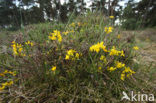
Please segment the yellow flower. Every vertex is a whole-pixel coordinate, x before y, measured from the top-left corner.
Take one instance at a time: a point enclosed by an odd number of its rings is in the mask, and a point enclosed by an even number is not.
[[[5,86],[0,86],[0,91],[5,89]]]
[[[16,46],[17,44],[17,48],[21,48],[22,46],[22,45],[17,43]]]
[[[110,67],[107,69],[111,72],[117,69],[114,67]]]
[[[105,31],[107,35],[108,34],[112,32],[113,28],[114,27],[109,26],[111,27],[105,27]]]
[[[19,51],[20,54],[23,50],[23,48],[19,48],[18,52]]]
[[[56,66],[54,66],[50,69],[53,71],[57,70],[56,69]]]
[[[0,73],[0,76],[4,77],[5,75],[2,73]]]
[[[15,44],[17,42],[13,41],[12,40],[12,44]]]
[[[75,57],[78,59],[79,59],[79,54],[77,52]]]
[[[66,35],[70,32],[68,31],[62,33],[65,35]]]
[[[125,78],[125,76],[129,77],[130,76],[135,73],[134,71],[129,68],[131,67],[124,67],[126,68],[122,71],[121,76],[121,80],[124,80]],[[126,74],[127,74],[128,75],[126,75]]]
[[[75,27],[75,23],[71,23],[69,26]]]
[[[9,86],[13,84],[13,81],[9,81],[9,82],[2,83],[0,89],[1,90],[2,90],[7,86]]]
[[[15,41],[11,42],[14,43],[10,46],[12,46],[13,54],[16,55],[21,55],[22,56],[23,49],[22,45],[15,42]]]
[[[74,30],[69,31],[72,33],[74,33]]]
[[[114,45],[112,49],[111,49],[109,54],[110,56],[114,55],[118,56],[120,52],[117,50],[116,49]]]
[[[114,55],[119,56],[120,55],[121,56],[125,56],[123,49],[122,51],[120,51],[116,50],[115,46],[114,45],[110,51],[109,50],[109,54],[110,56]]]
[[[105,58],[105,56],[101,55],[100,60],[104,60]]]
[[[76,51],[72,49],[71,49],[67,51],[67,54],[73,56]]]
[[[22,53],[21,52],[21,56],[25,57],[27,55]]]
[[[119,52],[121,53],[120,56],[123,56],[124,58],[125,55],[123,50]]]
[[[25,42],[25,44],[27,45],[31,42],[29,41]]]
[[[13,81],[9,81],[11,82],[7,82],[8,87],[9,86],[13,84]]]
[[[138,50],[140,48],[136,46],[133,47],[134,50]]]
[[[16,73],[14,72],[9,71],[8,73],[14,76],[16,76]]]
[[[70,56],[68,55],[66,55],[65,59],[68,60],[69,60]]]
[[[100,49],[97,45],[94,45],[90,47],[90,51],[96,51],[97,53],[101,50]]]
[[[100,59],[102,62],[103,60],[105,64],[107,61],[105,56],[101,55]]]
[[[93,52],[91,51],[96,51],[98,53],[100,51],[100,47],[99,49],[98,45],[94,45],[90,47],[90,51]]]
[[[30,45],[33,46],[35,44],[31,42]]]
[[[62,36],[61,35],[57,35],[59,43],[60,42],[62,42]]]
[[[7,86],[8,84],[8,82],[4,82],[6,83],[2,83],[2,86]]]
[[[101,49],[103,49],[104,52],[108,52],[106,48],[107,47],[103,45],[102,44]]]
[[[10,71],[6,70],[2,73],[6,74],[9,73],[9,72]]]
[[[121,38],[120,34],[116,36],[118,37],[116,38],[120,39]]]
[[[101,68],[103,67],[98,67],[99,70],[103,69]]]
[[[103,42],[99,43],[98,43],[91,46],[89,50],[92,52],[94,51],[98,53],[100,50],[101,49],[106,52],[107,52],[106,48],[107,47],[103,45]]]
[[[15,41],[13,41],[11,47],[12,45],[13,50],[13,54],[16,55],[18,55],[17,48]]]
[[[125,74],[123,73],[122,72],[121,77],[120,79],[124,81],[125,79]]]
[[[116,66],[117,68],[121,68],[125,67],[125,64],[118,61],[116,62]]]
[[[113,16],[109,16],[109,18],[113,19],[115,17]]]
[[[31,43],[28,39],[28,41],[24,43],[27,45],[33,46],[34,45],[32,41]]]
[[[124,69],[123,73],[128,73],[128,72],[132,74],[136,73],[129,68],[131,67],[125,67],[125,71]]]
[[[50,37],[48,38],[52,40],[56,40],[56,36],[52,35],[54,36],[47,36]]]
[[[132,73],[130,73],[126,75],[128,76],[126,77],[130,77],[132,74]]]
[[[62,37],[60,31],[56,30],[54,30],[52,34],[51,32],[49,36],[48,35],[49,39],[54,40],[59,40],[57,41],[62,42]]]
[[[80,54],[78,53],[76,53],[78,52],[72,49],[70,49],[69,51],[68,49],[65,59],[67,60],[71,59],[72,60],[79,59]]]

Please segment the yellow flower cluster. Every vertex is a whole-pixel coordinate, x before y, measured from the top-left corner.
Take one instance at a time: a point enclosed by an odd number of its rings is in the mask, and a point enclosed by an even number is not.
[[[104,30],[106,33],[107,34],[111,33],[113,31],[113,27],[109,26],[111,27],[105,27]]]
[[[116,67],[108,67],[108,70],[111,72],[117,69]]]
[[[101,49],[106,52],[110,52],[109,53],[110,56],[114,55],[119,56],[125,56],[124,51],[122,50],[120,51],[116,50],[115,46],[114,45],[110,51],[109,51],[105,48],[107,47],[103,45],[103,42],[99,42],[101,43],[97,42],[99,43],[92,45],[89,49],[92,53],[94,51],[98,53],[99,53],[99,52]]]
[[[121,56],[125,56],[123,49],[122,51],[120,51],[116,50],[115,46],[114,45],[110,51],[109,50],[109,54],[110,56],[114,55],[119,56],[120,55]]]
[[[115,48],[115,46],[111,47],[113,48],[109,50],[106,49],[106,46],[103,45],[103,42],[99,42],[101,43],[97,42],[99,43],[92,45],[89,49],[89,51],[99,53],[101,49],[104,51],[109,53],[109,56],[125,56],[124,51],[122,50],[120,51]],[[107,70],[111,71],[110,72],[114,71],[118,69],[124,69],[122,73],[121,74],[121,80],[124,80],[125,79],[125,75],[128,77],[134,73],[136,72],[132,71],[129,67],[126,67],[124,63],[117,61],[114,62],[115,65],[113,66],[107,67]],[[100,60],[104,62],[105,63],[107,63],[107,60],[105,56],[103,55],[101,55]],[[102,69],[101,65],[99,68],[98,66],[98,70],[101,70]]]
[[[85,26],[87,24],[85,23],[78,22],[77,24],[73,23],[72,23],[68,26],[73,27],[77,26],[75,25],[81,26]]]
[[[72,23],[68,26],[75,27],[75,23]]]
[[[114,71],[118,68],[121,69],[119,68],[124,68],[124,70],[122,71],[120,79],[123,80],[125,80],[126,75],[128,77],[135,73],[134,71],[129,68],[131,67],[126,67],[124,63],[117,61],[115,63],[115,67],[110,67],[107,69],[111,72]]]
[[[101,43],[97,42],[99,43],[92,45],[89,50],[92,52],[94,52],[94,51],[98,53],[101,49],[106,52],[107,52],[106,46],[105,46],[103,42],[99,42]]]
[[[62,32],[62,34],[67,35],[70,33],[74,33],[74,30],[70,30],[72,31],[68,31]]]
[[[117,61],[118,62],[115,62],[117,68],[121,68],[125,67],[125,64],[121,62]]]
[[[0,76],[4,76],[3,77],[7,74],[12,74],[10,75],[16,76],[16,72],[14,70],[14,72],[6,70],[2,73],[0,73]]]
[[[134,46],[133,49],[135,50],[139,50],[139,47],[138,46]]]
[[[121,80],[125,80],[126,75],[128,77],[135,73],[134,71],[129,68],[131,67],[124,67],[126,68],[122,71],[121,76]]]
[[[102,68],[103,67],[98,67],[98,70],[101,70]]]
[[[111,72],[117,69],[118,68],[119,69],[120,68],[124,68],[125,66],[125,64],[121,62],[117,61],[115,61],[115,67],[110,67],[107,69]]]
[[[6,86],[11,86],[13,83],[13,81],[8,81],[10,82],[1,83],[0,90],[0,91],[5,89]]]
[[[115,17],[113,16],[109,16],[110,19],[113,19]]]
[[[25,56],[24,52],[23,54],[23,49],[22,45],[17,43],[14,41],[12,42],[13,54],[16,55]]]
[[[72,49],[71,49],[69,50],[68,50],[65,58],[66,60],[70,60],[71,59],[72,60],[79,59],[80,54],[78,53],[76,53],[78,52]]]
[[[106,57],[103,55],[101,55],[100,60],[104,62],[105,64],[107,62]]]
[[[5,70],[4,72],[0,73],[0,79],[2,80],[6,80],[6,77],[9,77],[8,81],[9,80],[9,81],[1,83],[0,84],[0,91],[6,89],[4,88],[13,84],[13,80],[10,80],[11,78],[10,77],[16,76],[16,71],[11,71]],[[9,76],[9,74],[10,74],[10,75]],[[5,77],[5,78],[4,79],[4,77]]]
[[[65,35],[69,34],[69,31],[66,31],[64,32],[61,33]]]
[[[84,26],[88,23],[83,23],[79,22],[76,24],[79,26]]]
[[[28,40],[28,41],[24,43],[27,45],[33,46],[34,44],[34,43]]]
[[[62,37],[60,31],[56,30],[54,30],[52,34],[51,32],[49,36],[48,35],[49,39],[54,40],[59,40],[57,41],[62,42]]]
[[[51,71],[55,71],[56,70],[56,66],[53,66],[51,69]]]

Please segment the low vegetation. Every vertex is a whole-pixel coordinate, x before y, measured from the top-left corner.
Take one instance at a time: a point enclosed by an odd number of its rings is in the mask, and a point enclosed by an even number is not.
[[[140,53],[140,49],[135,34],[128,36],[122,35],[122,31],[117,27],[113,27],[113,15],[109,18],[103,16],[99,14],[88,13],[88,14],[84,16],[80,16],[75,19],[64,24],[62,23],[48,23],[36,24],[28,26],[16,32],[17,35],[12,35],[5,41],[6,51],[3,46],[0,55],[0,98],[4,103],[8,102],[15,103],[28,103],[26,102],[35,103],[79,103],[89,103],[93,102],[98,103],[116,103],[121,102],[122,92],[123,91],[131,91],[147,93],[155,93],[156,96],[155,87],[146,79],[144,80],[142,79],[148,75],[147,71],[147,67],[142,68],[142,65],[136,62],[139,60]],[[126,101],[122,101],[123,102],[127,103]]]

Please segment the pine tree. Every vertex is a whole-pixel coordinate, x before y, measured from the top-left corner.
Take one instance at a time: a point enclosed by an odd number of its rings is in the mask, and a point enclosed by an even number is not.
[[[18,22],[17,19],[18,21],[16,14],[16,12],[18,8],[16,8],[16,6],[13,2],[15,1],[13,0],[1,0],[0,3],[0,26],[3,27],[11,27],[15,25],[16,26],[18,26]]]

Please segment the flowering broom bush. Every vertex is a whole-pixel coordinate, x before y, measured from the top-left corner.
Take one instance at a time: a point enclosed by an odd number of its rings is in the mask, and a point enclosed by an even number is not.
[[[9,45],[11,53],[0,55],[5,57],[3,61],[1,60],[2,69],[0,75],[0,90],[4,98],[4,101],[13,101],[17,103],[33,102],[48,102],[46,103],[55,102],[67,102],[71,101],[88,103],[91,102],[98,102],[102,103],[106,102],[108,103],[113,101],[120,102],[121,92],[127,88],[132,88],[131,86],[136,84],[132,83],[136,80],[134,76],[137,71],[133,62],[133,58],[138,54],[137,52],[139,48],[134,44],[134,38],[130,41],[121,37],[118,30],[112,25],[110,25],[114,17],[104,18],[100,15],[96,17],[91,14],[87,14],[87,17],[78,17],[75,21],[68,24],[56,24],[51,27],[51,26],[43,28],[43,26],[36,30],[34,29],[29,31],[28,35],[23,34],[24,38],[20,41],[14,39]]]

